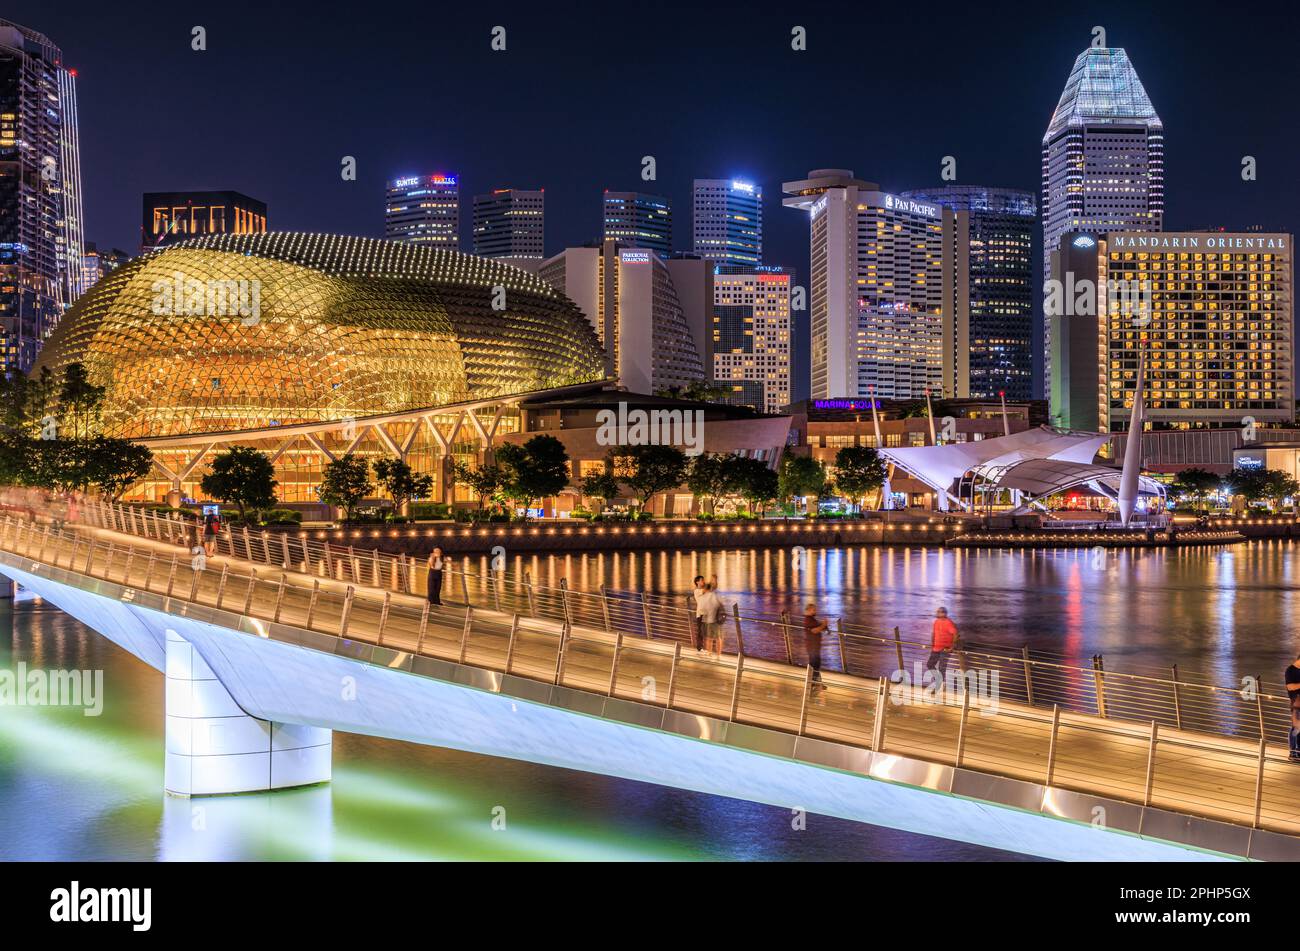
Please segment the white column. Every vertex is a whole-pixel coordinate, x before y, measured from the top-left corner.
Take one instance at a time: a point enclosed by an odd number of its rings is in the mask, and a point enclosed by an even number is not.
[[[166,629],[166,670],[165,789],[170,794],[184,796],[214,795],[273,790],[328,782],[331,778],[332,730],[322,728],[272,722],[245,714],[191,644],[172,629]]]

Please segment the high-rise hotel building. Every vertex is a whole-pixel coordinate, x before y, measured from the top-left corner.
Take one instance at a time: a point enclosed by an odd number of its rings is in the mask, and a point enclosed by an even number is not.
[[[606,190],[603,196],[603,240],[616,242],[622,247],[650,249],[662,257],[667,257],[672,251],[673,238],[671,204],[667,198],[640,192],[618,192]]]
[[[1283,233],[1127,232],[1067,236],[1052,254],[1053,278],[1061,292],[1053,311],[1053,357],[1060,371],[1053,379],[1050,413],[1054,424],[1073,429],[1114,432],[1128,429],[1140,347],[1146,356],[1146,396],[1148,425],[1162,429],[1239,428],[1249,419],[1262,426],[1289,424],[1294,415],[1292,235]]]
[[[82,262],[84,241],[75,71],[65,68],[61,51],[46,36],[6,20],[0,20],[0,372],[30,369],[46,337],[83,290]]]
[[[1050,277],[1050,254],[1067,232],[1160,231],[1163,225],[1164,128],[1124,48],[1090,48],[1078,55],[1042,142],[1042,216],[1045,281]],[[1050,393],[1051,367],[1051,321],[1044,316],[1045,389]]]
[[[429,175],[402,177],[388,182],[386,199],[385,238],[406,241],[459,250],[459,227],[460,221],[458,180],[455,175],[438,173]]]
[[[967,284],[969,241],[967,212],[883,192],[878,185],[856,179],[850,170],[824,169],[811,172],[806,180],[784,183],[784,205],[810,213],[810,257],[811,395],[815,399],[874,396],[889,399],[922,398],[928,388],[935,396],[969,396],[969,343]]]
[[[718,265],[713,268],[714,302],[711,333],[712,381],[728,391],[726,402],[750,407],[761,412],[777,413],[791,403],[791,303],[792,275],[781,267],[748,267],[733,265]]]
[[[1002,394],[1010,401],[1033,399],[1033,317],[1037,282],[1031,258],[1037,221],[1037,203],[1034,194],[1021,190],[970,185],[949,186],[903,192],[903,197],[942,205],[969,214],[968,290],[969,300],[969,398],[993,399]]]
[[[527,190],[504,188],[485,195],[476,195],[473,200],[473,246],[475,255],[493,258],[542,258],[544,254],[544,190]]]
[[[1177,428],[1242,426],[1248,417],[1258,424],[1290,423],[1295,416],[1293,344],[1292,235],[1280,233],[1110,233],[1098,244],[1105,272],[1099,295],[1099,352],[1105,353],[1104,384],[1100,394],[1099,415],[1104,431],[1126,429],[1135,385],[1139,345],[1147,351],[1147,416],[1153,425]]]
[[[762,264],[762,191],[760,186],[736,180],[695,179],[693,189],[693,253],[721,263],[750,266]]]
[[[181,241],[203,236],[223,234],[259,234],[268,231],[268,208],[264,202],[235,191],[183,191],[160,193],[145,193],[143,197],[141,229],[142,235],[141,250],[147,252]]]

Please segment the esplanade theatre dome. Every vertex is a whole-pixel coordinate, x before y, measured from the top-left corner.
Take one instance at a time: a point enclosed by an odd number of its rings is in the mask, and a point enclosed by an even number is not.
[[[139,438],[258,429],[295,423],[344,420],[598,381],[605,376],[602,352],[589,321],[569,300],[537,278],[510,265],[449,250],[370,238],[294,233],[199,237],[143,256],[106,275],[65,314],[36,362],[57,371],[73,361],[84,364],[92,381],[107,388],[102,418],[106,435]]]

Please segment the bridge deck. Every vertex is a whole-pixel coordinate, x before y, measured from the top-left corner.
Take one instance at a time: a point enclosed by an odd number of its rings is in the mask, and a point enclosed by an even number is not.
[[[85,526],[56,535],[7,518],[0,527],[0,549],[96,578],[258,618],[588,691],[839,742],[919,759],[1293,835],[1300,835],[1300,766],[1287,761],[1285,747],[1267,746],[1261,760],[1259,741],[1161,727],[1154,741],[1151,725],[1003,700],[984,708],[975,697],[966,709],[960,691],[932,699],[927,691],[834,672],[823,673],[824,690],[810,685],[806,668],[763,660],[700,654],[676,641],[652,639],[574,625],[566,636],[553,620],[452,605],[427,609],[421,597],[370,589],[227,557],[209,558],[206,570],[192,571],[188,554],[167,543]]]

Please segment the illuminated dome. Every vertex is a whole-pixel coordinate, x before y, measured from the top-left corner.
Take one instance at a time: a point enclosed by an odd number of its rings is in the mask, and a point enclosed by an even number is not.
[[[541,390],[604,378],[602,351],[589,321],[568,299],[532,275],[499,262],[439,248],[367,238],[294,233],[201,237],[141,256],[105,276],[66,313],[44,347],[36,366],[58,370],[72,362],[84,363],[93,382],[107,387],[102,420],[106,434],[133,438],[256,429],[299,422],[335,421]]]

